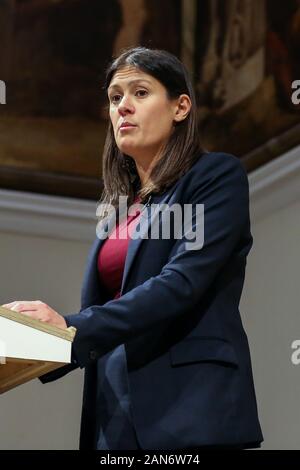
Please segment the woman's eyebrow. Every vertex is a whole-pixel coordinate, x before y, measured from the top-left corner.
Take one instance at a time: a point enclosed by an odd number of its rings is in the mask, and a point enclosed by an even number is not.
[[[135,79],[128,82],[127,85],[130,86],[134,84],[142,82],[146,82],[150,84],[152,83],[149,80],[145,79]],[[113,84],[108,87],[108,91],[112,89],[119,88],[121,88],[121,85],[117,83],[115,84]]]

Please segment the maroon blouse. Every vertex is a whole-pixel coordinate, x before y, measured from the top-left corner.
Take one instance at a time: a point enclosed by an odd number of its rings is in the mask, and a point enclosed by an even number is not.
[[[136,211],[135,215],[129,216],[116,225],[100,249],[98,257],[98,268],[100,281],[113,299],[120,297],[120,292],[127,251],[131,236],[140,218],[141,213],[140,211]],[[140,203],[140,198],[136,196],[134,203]]]

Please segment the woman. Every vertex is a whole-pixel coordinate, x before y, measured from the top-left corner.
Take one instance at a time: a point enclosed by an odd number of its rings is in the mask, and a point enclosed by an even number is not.
[[[42,383],[57,379],[78,366],[85,369],[80,449],[129,449],[245,448],[258,447],[263,439],[258,419],[247,338],[242,325],[238,307],[244,281],[246,257],[252,245],[249,220],[248,181],[239,159],[227,154],[201,152],[196,121],[196,103],[190,80],[182,63],[168,52],[137,47],[126,51],[112,63],[107,72],[106,89],[108,94],[110,121],[103,158],[104,193],[101,202],[100,219],[104,219],[97,229],[98,236],[90,253],[82,291],[81,312],[63,317],[48,306],[38,301],[11,302],[7,307],[61,327],[74,326],[78,330],[73,344],[72,363],[42,377]],[[162,221],[157,215],[157,207],[171,208],[190,209],[181,232],[166,218]],[[128,204],[142,203],[141,210],[118,221],[117,225],[111,224],[113,209],[118,207],[119,196],[128,196]],[[169,236],[146,236],[155,224],[159,228],[170,227]],[[140,237],[118,237],[128,227],[140,230]],[[196,234],[196,243],[191,242],[191,233]]]

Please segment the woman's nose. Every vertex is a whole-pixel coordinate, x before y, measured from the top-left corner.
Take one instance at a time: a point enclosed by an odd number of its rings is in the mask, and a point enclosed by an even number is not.
[[[134,108],[132,102],[131,104],[130,98],[124,95],[118,106],[118,110],[121,116],[126,115],[124,114],[132,113],[134,112]]]

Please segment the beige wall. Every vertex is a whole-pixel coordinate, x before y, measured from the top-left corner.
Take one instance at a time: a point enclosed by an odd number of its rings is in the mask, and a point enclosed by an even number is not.
[[[300,365],[293,365],[291,358],[292,353],[291,344],[295,339],[300,339],[300,309],[299,294],[300,290],[299,279],[300,257],[300,201],[299,201],[267,217],[252,226],[254,245],[248,259],[246,282],[241,304],[241,310],[251,349],[253,362],[254,375],[261,420],[265,441],[263,448],[268,449],[300,449],[299,438],[300,412],[299,400],[300,392]]]
[[[44,237],[37,237],[7,233],[0,233],[0,260],[1,264],[0,277],[0,304],[15,300],[42,300],[62,314],[76,312],[79,306],[81,285],[89,244],[77,242],[51,239]],[[78,445],[83,373],[78,370],[71,373],[61,380],[43,385],[37,379],[16,388],[0,396],[0,449],[77,449]]]

